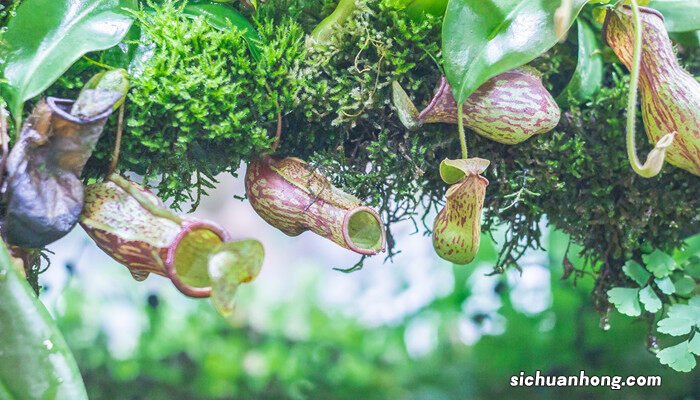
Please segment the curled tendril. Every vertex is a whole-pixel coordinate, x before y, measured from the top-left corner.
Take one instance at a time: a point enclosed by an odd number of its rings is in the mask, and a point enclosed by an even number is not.
[[[635,135],[636,110],[641,57],[642,35],[642,26],[638,5],[636,0],[630,0],[633,20],[634,34],[632,62],[630,68],[630,83],[627,110],[626,136],[628,159],[634,171],[639,175],[646,178],[650,178],[656,176],[660,171],[663,166],[666,154],[666,150],[672,143],[675,136],[675,132],[664,135],[656,144],[654,149],[649,153],[644,164],[641,164],[636,152]]]

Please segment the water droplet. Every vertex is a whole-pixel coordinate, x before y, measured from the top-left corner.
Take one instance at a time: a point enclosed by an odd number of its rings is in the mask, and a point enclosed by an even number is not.
[[[50,339],[47,339],[43,341],[44,346],[49,350],[49,351],[53,349],[54,344],[53,343]]]
[[[650,353],[655,354],[659,352],[660,348],[659,349],[658,339],[655,335],[651,334],[649,334],[646,339],[646,341],[647,349]]]
[[[610,330],[611,326],[610,324],[608,315],[607,314],[603,316],[602,316],[600,320],[600,328],[605,331],[606,331]]]
[[[141,271],[130,271],[133,278],[134,279],[139,282],[140,282],[144,280],[149,276],[149,272]]]

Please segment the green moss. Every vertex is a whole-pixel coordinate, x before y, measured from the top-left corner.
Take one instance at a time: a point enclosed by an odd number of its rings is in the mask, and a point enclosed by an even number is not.
[[[262,41],[260,62],[254,62],[239,30],[217,31],[201,19],[192,20],[181,17],[179,8],[167,2],[152,12],[137,13],[142,32],[141,53],[153,52],[149,60],[137,67],[127,105],[127,116],[119,167],[142,174],[156,186],[161,197],[173,200],[176,206],[185,201],[196,201],[217,174],[225,171],[234,172],[242,161],[269,148],[273,140],[278,112],[284,113],[293,108],[299,88],[298,61],[303,58],[303,33],[298,25],[288,20],[284,30],[278,30],[271,22],[259,27]],[[112,140],[103,140],[93,159],[91,172],[97,174],[110,157]]]

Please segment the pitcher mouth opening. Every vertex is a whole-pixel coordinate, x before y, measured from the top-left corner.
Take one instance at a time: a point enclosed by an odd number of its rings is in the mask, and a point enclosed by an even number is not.
[[[208,261],[211,251],[230,239],[228,233],[220,227],[212,223],[203,221],[188,221],[169,247],[165,264],[165,268],[167,275],[180,292],[190,297],[199,298],[211,297],[211,284],[208,272]]]
[[[112,114],[113,110],[109,108],[99,114],[87,119],[82,119],[74,115],[70,114],[70,110],[75,102],[75,100],[52,97],[47,97],[46,101],[52,111],[63,119],[72,123],[79,125],[86,125],[108,117]]]
[[[374,255],[384,251],[386,239],[385,235],[384,226],[380,217],[375,210],[365,206],[361,206],[354,209],[345,215],[342,229],[343,237],[348,246],[351,250],[364,255]]]

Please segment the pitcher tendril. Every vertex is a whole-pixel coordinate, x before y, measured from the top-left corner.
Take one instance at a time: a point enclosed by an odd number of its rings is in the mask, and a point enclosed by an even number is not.
[[[111,160],[107,175],[108,176],[112,175],[116,169],[119,159],[123,129],[124,113],[125,105],[126,104],[122,103],[119,109],[117,125],[115,139],[115,143]]]
[[[463,113],[463,109],[461,103],[457,108],[458,124],[458,128],[461,150],[463,159],[468,159],[468,151],[466,141],[464,128]]]
[[[650,178],[656,176],[662,168],[666,150],[672,143],[675,136],[675,132],[665,135],[656,143],[655,147],[649,154],[645,163],[641,164],[636,152],[635,133],[636,111],[642,44],[642,24],[636,0],[630,0],[632,12],[634,31],[634,40],[632,62],[630,68],[630,76],[629,93],[627,109],[626,135],[628,159],[634,171],[639,175],[646,178]]]

